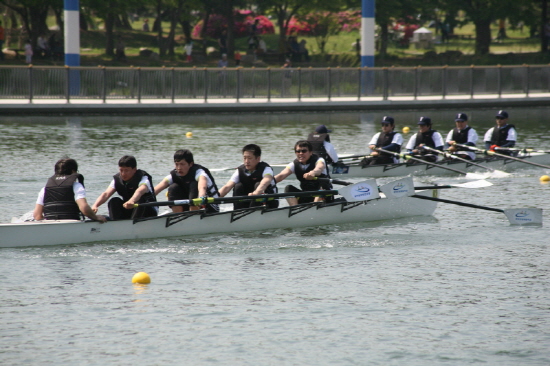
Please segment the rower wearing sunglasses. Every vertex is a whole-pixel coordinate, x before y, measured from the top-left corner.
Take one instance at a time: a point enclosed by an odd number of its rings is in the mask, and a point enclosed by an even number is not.
[[[488,130],[484,135],[485,149],[495,151],[495,148],[501,147],[506,148],[510,148],[514,147],[517,139],[517,133],[514,125],[508,123],[508,113],[501,109],[496,115],[496,126]],[[514,152],[506,150],[496,150],[500,154],[510,155]]]
[[[316,177],[323,178],[328,178],[329,176],[325,159],[313,153],[313,148],[311,142],[304,140],[300,140],[295,144],[294,149],[296,155],[296,159],[287,165],[282,172],[275,176],[275,180],[277,183],[287,178],[292,174],[296,174],[296,179],[300,180],[300,189],[292,185],[285,186],[285,193],[306,191],[329,190],[333,188],[330,182],[321,182],[315,179]],[[291,206],[301,203],[320,202],[324,200],[328,202],[332,201],[334,197],[328,196],[326,198],[320,197],[303,197],[297,198],[293,197],[287,198],[287,202]]]

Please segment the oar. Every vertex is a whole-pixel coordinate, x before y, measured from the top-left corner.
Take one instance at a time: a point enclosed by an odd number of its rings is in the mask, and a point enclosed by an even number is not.
[[[461,202],[432,197],[417,195],[412,195],[412,197],[439,202],[453,204],[461,206],[474,208],[503,213],[505,214],[511,224],[515,225],[536,224],[542,224],[542,209],[536,208],[507,209],[500,209],[483,206]]]
[[[146,203],[134,204],[134,207],[161,206],[167,206],[190,205],[197,206],[205,204],[214,204],[238,202],[251,200],[260,202],[273,199],[292,197],[314,197],[329,196],[338,194],[345,198],[349,202],[364,201],[379,198],[378,192],[375,180],[369,180],[350,185],[338,190],[325,190],[282,193],[244,196],[222,197],[216,198],[210,197],[190,199],[168,201],[150,202]]]
[[[492,177],[506,177],[510,175],[510,174],[503,171],[497,170],[493,168],[487,167],[480,164],[475,163],[470,160],[465,159],[457,156],[453,154],[437,150],[427,146],[423,146],[422,148],[442,155],[448,158],[454,159],[465,162],[471,165],[479,167],[492,172],[493,173]]]
[[[466,183],[456,184],[439,185],[425,186],[415,186],[414,189],[417,190],[440,189],[459,188],[465,188],[472,189],[486,187],[494,185],[486,180],[482,179],[482,180],[471,181]],[[315,180],[324,181],[330,182],[334,184],[345,185],[345,186],[355,184],[353,183],[340,180],[336,179],[324,178],[319,178],[317,176]]]
[[[528,153],[550,153],[550,151],[542,150],[536,150],[532,148],[510,148],[496,147],[495,149],[497,150],[510,151]]]
[[[390,154],[395,156],[400,157],[406,160],[411,160],[419,162],[428,165],[434,166],[443,169],[455,172],[466,176],[466,178],[473,179],[484,179],[488,176],[474,173],[470,173],[451,168],[438,164],[425,161],[421,159],[416,158],[406,154],[402,154],[386,150],[380,148],[376,148],[376,150]]]
[[[548,166],[531,162],[526,160],[494,152],[495,151],[481,149],[474,147],[466,145],[455,143],[455,145],[467,148],[471,150],[478,151],[484,153],[488,155],[492,155],[504,158],[521,162],[535,166],[545,168],[550,170],[550,166]]]

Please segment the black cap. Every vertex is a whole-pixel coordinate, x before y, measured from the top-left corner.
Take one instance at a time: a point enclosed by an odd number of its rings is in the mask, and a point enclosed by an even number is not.
[[[324,125],[322,125],[318,126],[315,130],[315,132],[323,134],[324,133],[328,133],[332,132],[331,130],[327,129],[328,128]]]
[[[431,119],[428,117],[421,116],[417,124],[420,125],[431,125]]]
[[[502,110],[501,110],[497,113],[496,117],[503,118],[503,119],[507,119],[508,117],[508,113],[506,111]]]
[[[464,113],[458,113],[455,118],[455,122],[459,122],[468,121],[468,116]]]
[[[384,124],[392,124],[393,126],[394,122],[394,118],[390,116],[384,116],[382,119],[381,123]]]

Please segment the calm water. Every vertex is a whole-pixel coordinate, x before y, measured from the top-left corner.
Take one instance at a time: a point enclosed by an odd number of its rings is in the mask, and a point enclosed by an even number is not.
[[[518,171],[508,178],[491,180],[495,186],[476,190],[456,189],[443,191],[441,197],[499,208],[539,207],[545,209],[543,227],[511,227],[503,214],[441,204],[432,217],[338,226],[162,239],[0,250],[0,345],[0,365],[68,365],[161,365],[178,364],[201,365],[546,365],[550,364],[550,256],[548,252],[550,185],[539,183],[539,177],[550,171],[533,167]],[[264,149],[263,159],[271,163],[285,163],[293,159],[292,144],[321,122],[333,129],[333,142],[340,153],[362,153],[385,113],[313,113],[301,114],[198,115],[150,117],[0,118],[0,223],[33,209],[38,191],[52,173],[55,160],[67,155],[78,160],[92,202],[106,187],[122,155],[132,153],[157,182],[172,168],[172,153],[179,148],[191,148],[197,162],[213,169],[240,165],[240,148],[247,143],[256,142]],[[550,150],[549,109],[508,109],[520,133],[519,145]],[[432,116],[435,128],[445,133],[453,126],[454,111],[412,111],[394,113],[399,128],[413,126],[420,115]],[[495,110],[466,110],[480,135],[493,126]],[[152,284],[143,287],[131,285],[132,274],[142,270],[151,274]],[[462,183],[464,179],[425,177],[417,183]],[[218,184],[224,184],[231,172],[217,172]],[[191,130],[193,138],[184,137]]]

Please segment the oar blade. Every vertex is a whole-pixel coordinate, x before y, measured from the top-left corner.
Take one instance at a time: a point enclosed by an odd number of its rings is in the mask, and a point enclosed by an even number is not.
[[[376,180],[371,179],[347,186],[343,188],[338,190],[338,194],[347,200],[345,201],[351,202],[369,200],[376,199],[380,197]]]
[[[483,180],[489,178],[491,175],[491,173],[487,173],[483,174],[479,173],[467,173],[465,176],[466,179]]]
[[[482,180],[478,180],[465,183],[451,185],[454,187],[461,188],[479,188],[491,186],[493,185],[492,183],[484,179],[480,179]]]
[[[523,208],[519,209],[507,209],[503,210],[509,221],[513,225],[542,225],[542,209],[538,208]]]
[[[508,177],[512,174],[502,171],[498,170],[495,170],[491,172],[489,178],[503,178]]]
[[[380,187],[380,191],[389,199],[400,198],[406,196],[410,196],[415,193],[415,189],[412,177],[406,177],[386,184]]]

